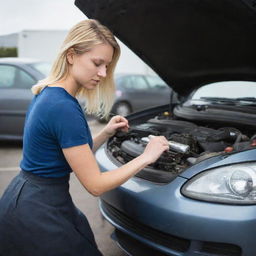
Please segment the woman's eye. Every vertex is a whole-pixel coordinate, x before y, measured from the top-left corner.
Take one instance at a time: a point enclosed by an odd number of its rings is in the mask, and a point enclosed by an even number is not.
[[[94,61],[94,65],[97,67],[98,67],[102,64],[98,63],[95,63]]]

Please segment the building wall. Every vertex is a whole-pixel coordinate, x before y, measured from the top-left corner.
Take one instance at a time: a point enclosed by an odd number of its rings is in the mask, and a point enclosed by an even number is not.
[[[0,36],[0,47],[17,47],[18,41],[18,33],[14,33],[12,34],[4,35]]]
[[[34,58],[39,59],[45,61],[52,62],[55,58],[62,43],[68,31],[55,30],[49,31],[40,31],[26,30],[19,33],[18,44],[18,56],[26,58]]]

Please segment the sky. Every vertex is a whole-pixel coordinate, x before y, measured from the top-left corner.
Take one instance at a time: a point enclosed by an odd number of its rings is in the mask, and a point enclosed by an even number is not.
[[[55,29],[68,30],[74,25],[78,22],[87,18],[74,4],[74,0],[0,0],[0,35],[8,34],[22,31],[23,30],[34,30]]]
[[[78,22],[87,18],[74,4],[74,0],[0,0],[0,36],[19,32],[23,30],[68,30]],[[145,72],[144,69],[149,70],[143,62],[133,53],[129,49],[119,42],[122,48],[121,55],[117,68],[119,72],[125,73],[126,72],[134,73]]]

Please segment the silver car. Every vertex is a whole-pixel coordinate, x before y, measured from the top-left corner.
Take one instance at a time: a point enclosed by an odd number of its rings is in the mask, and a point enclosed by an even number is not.
[[[119,187],[105,193],[100,198],[100,208],[103,215],[115,228],[112,237],[128,255],[137,256],[256,256],[255,234],[256,224],[256,49],[256,6],[253,0],[223,0],[219,1],[193,0],[175,0],[159,1],[151,0],[129,1],[76,0],[75,3],[88,18],[96,19],[111,29],[119,39],[124,43],[170,85],[179,96],[180,102],[175,105],[171,97],[169,105],[154,107],[128,116],[130,129],[127,133],[119,132],[96,152],[96,158],[102,173],[118,168],[141,154],[150,138],[159,135],[165,136],[171,146],[155,163],[147,166],[133,177]]]
[[[116,99],[112,111],[115,115],[116,114],[125,116],[134,112],[151,107],[169,103],[170,99],[171,88],[159,77],[154,75],[127,74],[118,74],[115,79],[116,85]]]
[[[115,97],[115,101],[111,111],[110,117],[116,115],[126,116],[132,113],[142,110],[146,109],[153,106],[157,106],[169,103],[172,90],[160,77],[156,75],[134,74],[119,74],[121,73],[115,75],[115,82],[116,86]],[[98,118],[99,122],[104,122],[107,120]]]
[[[0,58],[0,140],[21,140],[22,138],[24,122],[27,109],[31,101],[33,96],[31,90],[32,85],[36,84],[38,80],[43,79],[48,73],[50,69],[50,63],[43,62],[31,59],[11,58]]]

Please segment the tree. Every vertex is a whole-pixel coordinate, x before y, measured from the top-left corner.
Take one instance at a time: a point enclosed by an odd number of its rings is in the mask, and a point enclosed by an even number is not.
[[[17,57],[17,48],[15,47],[0,47],[0,57]]]

